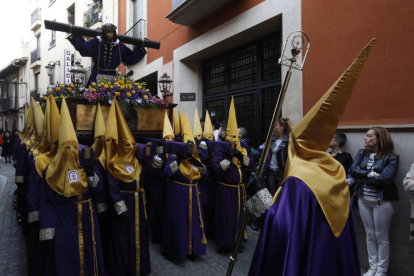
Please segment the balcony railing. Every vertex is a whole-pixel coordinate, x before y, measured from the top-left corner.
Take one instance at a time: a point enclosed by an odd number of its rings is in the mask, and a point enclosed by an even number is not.
[[[84,14],[84,18],[83,23],[84,21],[84,27],[88,27],[88,28],[98,22],[102,22],[102,12],[103,4],[101,3],[97,3],[90,9],[86,12]]]
[[[15,105],[15,102],[17,102],[12,99],[14,98],[9,97],[8,98],[2,99],[2,111],[14,110],[17,109]]]
[[[41,47],[37,48],[31,52],[31,64],[32,64],[41,59],[41,54],[40,56],[41,50],[40,52],[40,48]]]
[[[34,12],[31,15],[31,25],[33,25],[37,20],[41,20],[41,10],[40,8],[36,8]]]
[[[34,98],[35,101],[39,101],[40,97],[40,88],[37,88],[30,91],[30,96]]]

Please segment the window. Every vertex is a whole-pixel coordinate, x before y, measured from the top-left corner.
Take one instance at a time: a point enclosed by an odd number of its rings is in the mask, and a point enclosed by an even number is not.
[[[248,136],[253,142],[253,147],[256,147],[265,141],[279,93],[281,84],[281,67],[278,63],[282,46],[280,32],[268,36],[249,43],[204,61],[203,66],[203,98],[204,108],[208,110],[213,122],[218,123],[222,121],[227,122],[228,111],[232,95],[234,100],[238,125],[240,127],[245,127],[248,131]]]
[[[56,45],[56,32],[57,31],[53,30],[51,32],[51,40],[49,44],[49,48],[50,48]],[[54,21],[56,21],[55,19]]]
[[[75,5],[72,5],[68,10],[68,23],[74,25],[75,25]]]

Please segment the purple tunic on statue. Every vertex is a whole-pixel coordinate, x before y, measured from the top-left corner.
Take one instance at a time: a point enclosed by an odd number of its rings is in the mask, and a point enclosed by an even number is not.
[[[246,200],[246,196],[244,184],[247,180],[246,168],[244,167],[239,168],[231,162],[228,169],[224,171],[220,163],[225,159],[224,154],[220,151],[214,151],[213,164],[217,183],[216,190],[215,221],[216,231],[216,243],[218,247],[225,250],[229,250],[234,247],[237,235],[237,232],[241,225],[243,220],[245,210],[244,207],[244,203]],[[251,158],[249,166],[253,168],[254,164]],[[247,239],[247,235],[245,233],[245,239]]]
[[[304,276],[325,275],[346,276],[361,275],[357,243],[352,212],[350,207],[348,221],[338,239],[334,236],[315,196],[308,186],[298,178],[289,177],[285,182],[279,199],[271,207],[267,212],[248,275],[269,275]]]
[[[110,247],[110,251],[111,265],[114,275],[120,276],[133,275],[148,275],[151,271],[149,249],[149,233],[147,220],[147,216],[145,208],[145,192],[141,185],[145,182],[146,173],[146,169],[143,165],[138,184],[137,181],[127,183],[116,179],[112,174],[108,172],[108,186],[110,195],[115,207],[115,214],[113,214],[112,224],[113,228],[112,231],[113,235]],[[128,218],[122,218],[117,215],[120,211],[128,209]],[[136,272],[138,266],[140,270],[139,274]]]
[[[96,81],[97,74],[116,76],[116,68],[122,63],[129,65],[133,65],[140,61],[142,57],[144,57],[146,53],[145,49],[140,49],[134,46],[134,51],[132,51],[126,46],[118,40],[116,42],[109,44],[101,42],[100,36],[87,41],[81,36],[76,36],[76,35],[69,39],[69,40],[76,50],[84,57],[91,57],[94,65],[88,82],[87,87]],[[98,63],[99,65],[99,74],[98,71]]]
[[[192,181],[188,180],[179,170],[173,174],[170,165],[178,158],[174,155],[170,155],[165,166],[164,173],[169,179],[167,187],[163,227],[163,238],[162,242],[165,252],[170,256],[176,259],[182,259],[191,254],[197,256],[206,254],[206,244],[201,243],[203,239],[204,221],[203,212],[198,192],[198,186],[195,185],[199,180]],[[206,168],[206,175],[208,175],[208,171]]]

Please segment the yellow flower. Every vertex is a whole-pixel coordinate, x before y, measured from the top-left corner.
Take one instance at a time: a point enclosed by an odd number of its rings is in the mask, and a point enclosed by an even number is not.
[[[111,84],[110,88],[112,89],[113,87]]]
[[[144,95],[144,99],[147,100],[148,99],[148,95]]]
[[[92,92],[96,92],[96,89],[92,88],[91,90]]]
[[[147,89],[144,91],[148,92],[151,90]]]
[[[93,81],[92,86],[96,86],[96,83],[94,82]]]
[[[115,92],[115,95],[118,96],[120,95],[120,92]]]
[[[60,98],[64,98],[64,96],[62,95],[60,95]]]
[[[123,86],[124,82],[123,80],[119,80],[118,82],[121,86],[122,84]]]
[[[119,88],[122,90],[126,89],[125,88],[125,85],[123,85]]]
[[[133,90],[130,92],[133,94],[135,94],[135,91]]]
[[[139,89],[142,89],[142,86],[138,86]]]
[[[107,92],[107,95],[110,95],[110,92]]]
[[[151,95],[150,91],[148,94]]]
[[[60,87],[63,88],[66,86],[63,84],[61,84]]]
[[[100,84],[101,87],[105,85],[104,84],[102,81]]]
[[[49,88],[49,92],[53,92],[53,89],[51,88]]]
[[[131,93],[128,93],[126,94],[128,98],[129,97],[131,96]]]
[[[42,98],[45,100],[47,100],[47,97],[45,96]]]
[[[72,83],[71,82],[70,87],[74,87],[74,84]]]
[[[120,86],[119,82],[115,82],[114,85],[114,86],[117,85],[115,86]]]
[[[60,91],[62,89],[60,87],[56,87],[56,91]]]
[[[110,88],[109,87],[109,85],[105,84],[104,87],[106,89]]]
[[[68,86],[67,91],[71,92],[72,88],[70,86],[69,88]]]

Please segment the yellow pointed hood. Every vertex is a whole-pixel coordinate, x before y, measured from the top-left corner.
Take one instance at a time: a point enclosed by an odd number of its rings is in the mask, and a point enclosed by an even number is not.
[[[214,133],[210,116],[209,115],[208,110],[206,110],[206,115],[204,129],[203,138],[214,141]]]
[[[300,179],[309,186],[317,199],[335,237],[339,237],[348,219],[350,199],[348,186],[345,172],[341,164],[332,158],[330,154],[326,152],[333,137],[358,78],[360,72],[370,52],[375,40],[374,38],[360,53],[356,59],[314,106],[292,130],[288,147],[288,158],[284,178],[295,177]],[[280,192],[280,188],[274,199],[276,201]]]
[[[241,145],[240,141],[238,137],[238,128],[235,109],[233,96],[232,98],[230,106],[229,111],[227,127],[226,134],[226,141],[232,143],[232,147],[233,147],[241,152],[245,156],[247,156],[247,152],[246,149],[242,148]],[[237,158],[233,157],[233,163],[240,168],[242,164]]]
[[[183,136],[184,134],[183,135],[184,131],[184,121],[185,119],[180,110],[179,108],[178,110],[179,116],[180,128],[180,132],[179,136]]]
[[[48,136],[48,128],[50,131],[50,126],[48,126],[50,123],[50,104],[48,100],[46,102],[45,115],[43,119],[43,128],[42,132],[40,136],[41,141],[39,145],[33,152],[33,156],[35,157],[42,153],[47,152],[50,148],[50,146]]]
[[[168,117],[168,110],[166,110],[164,118],[163,136],[164,141],[167,138],[172,138],[174,140],[175,137],[174,134],[170,121]]]
[[[51,189],[57,193],[66,197],[81,195],[87,190],[88,186],[86,173],[79,163],[79,147],[77,138],[66,102],[64,98],[62,98],[61,111],[61,122],[60,122],[58,150],[56,156],[50,164],[46,173],[46,180]]]
[[[38,172],[39,176],[43,178],[43,172],[46,168],[52,161],[56,155],[59,145],[58,143],[59,139],[60,120],[60,116],[58,108],[53,95],[50,95],[47,101],[49,103],[49,107],[50,111],[49,122],[46,126],[47,130],[47,138],[49,142],[49,150],[43,154],[37,156],[35,164],[37,172]]]
[[[23,139],[27,130],[28,113],[27,103],[26,105],[25,103],[24,123],[24,127],[18,134],[21,140]]]
[[[174,121],[174,132],[175,136],[180,136],[181,134],[181,129],[180,122],[177,115],[176,115],[175,111],[173,111]]]
[[[195,108],[194,120],[194,124],[193,133],[195,138],[201,140],[203,138],[203,134],[202,129],[198,112],[197,108]]]
[[[118,148],[117,152],[114,156],[109,162],[108,168],[111,174],[116,178],[124,182],[128,182],[137,181],[139,184],[139,177],[142,170],[142,166],[134,155],[137,149],[134,138],[131,132],[123,115],[119,105],[114,98],[116,121],[117,119],[118,139]]]
[[[115,113],[116,108],[115,104],[116,100],[114,99],[111,106],[107,121],[106,129],[105,134],[105,144],[99,158],[98,158],[102,165],[105,169],[108,169],[108,166],[109,162],[113,157],[116,153],[118,148],[118,135],[117,124],[116,111]]]
[[[34,128],[35,136],[32,142],[32,151],[36,149],[39,146],[42,139],[43,130],[44,122],[44,117],[42,112],[39,106],[36,102],[32,96],[31,98],[31,104],[33,107],[33,112]]]
[[[104,135],[105,137],[105,130],[106,132],[105,126],[104,119],[101,107],[99,103],[100,102],[97,103],[95,121],[94,143],[91,147],[94,151],[95,157],[99,157],[102,152],[105,142]]]
[[[31,140],[32,136],[34,133],[34,120],[33,111],[33,107],[31,104],[28,110],[27,127],[27,129],[24,138],[22,139],[22,143],[26,144],[26,148],[29,149],[31,146],[32,145]]]
[[[190,163],[189,158],[184,158],[186,159],[182,159],[179,167],[180,171],[184,176],[186,178],[189,180],[197,180],[201,178],[201,175],[197,167],[194,166]],[[183,133],[183,142],[186,143],[190,140],[191,141],[195,144],[195,142],[193,134],[191,130],[191,125],[188,118],[187,111],[186,113],[186,117],[181,121],[181,125]],[[193,152],[192,158],[193,157],[200,161],[198,152],[194,153]]]

